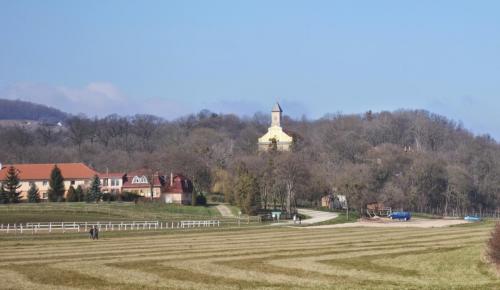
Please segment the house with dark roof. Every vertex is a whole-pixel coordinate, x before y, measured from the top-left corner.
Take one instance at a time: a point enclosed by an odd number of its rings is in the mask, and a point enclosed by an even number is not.
[[[27,193],[32,184],[35,184],[39,190],[41,199],[48,199],[49,182],[51,173],[55,166],[59,168],[64,179],[64,184],[66,191],[72,186],[76,188],[77,186],[88,187],[93,177],[98,173],[83,163],[48,163],[44,164],[8,164],[0,165],[0,182],[6,179],[7,172],[10,166],[12,166],[17,170],[20,181],[20,188],[18,189],[21,193],[19,198],[22,200],[27,198]]]
[[[192,204],[193,185],[191,180],[181,174],[175,174],[171,173],[168,183],[164,185],[162,194],[160,199],[166,203],[187,204]]]

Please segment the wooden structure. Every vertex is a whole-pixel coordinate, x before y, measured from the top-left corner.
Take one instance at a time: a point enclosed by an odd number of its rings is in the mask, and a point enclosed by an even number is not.
[[[392,208],[390,207],[386,207],[383,203],[379,202],[373,202],[366,205],[366,212],[369,217],[373,217],[380,216],[386,217],[390,215],[392,212]]]

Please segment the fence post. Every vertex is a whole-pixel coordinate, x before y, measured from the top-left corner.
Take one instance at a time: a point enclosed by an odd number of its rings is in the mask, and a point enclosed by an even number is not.
[[[64,222],[62,222],[62,232],[65,233]]]
[[[21,222],[20,227],[20,233],[23,234],[23,225]]]
[[[49,226],[49,233],[51,233],[52,229],[52,224],[50,221]]]
[[[11,224],[7,224],[7,228],[6,232],[9,233],[10,225]]]
[[[87,233],[87,222],[85,222],[85,230]]]

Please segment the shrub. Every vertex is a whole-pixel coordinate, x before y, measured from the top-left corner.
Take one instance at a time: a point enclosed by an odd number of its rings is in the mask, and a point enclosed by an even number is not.
[[[107,202],[116,201],[118,199],[118,195],[116,193],[110,192],[105,192],[107,193],[103,193],[102,198],[102,200]]]
[[[196,196],[196,205],[203,205],[203,206],[207,204],[207,200],[205,196],[202,194],[200,194]]]
[[[488,248],[487,253],[490,260],[491,261],[497,265],[500,265],[500,223],[496,223],[495,227],[491,233],[491,236],[488,242]]]
[[[120,200],[125,201],[136,201],[138,200],[140,196],[138,194],[131,192],[122,192],[120,195]]]
[[[69,202],[77,202],[79,201],[76,192],[75,188],[72,186],[70,186],[67,192],[66,197],[66,201]]]
[[[225,199],[223,194],[219,193],[210,193],[212,194],[207,194],[207,198],[208,202],[215,203],[221,203],[225,202]]]

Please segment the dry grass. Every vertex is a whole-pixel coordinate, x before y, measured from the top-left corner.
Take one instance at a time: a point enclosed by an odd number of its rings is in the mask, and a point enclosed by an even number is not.
[[[249,228],[237,230],[217,230],[209,231],[129,234],[123,233],[104,234],[103,239],[96,241],[88,240],[85,235],[66,235],[64,240],[56,236],[45,236],[41,239],[27,236],[0,236],[0,288],[15,289],[178,289],[349,289],[357,288],[382,289],[487,289],[500,288],[500,282],[491,270],[491,266],[481,261],[481,255],[493,224],[480,224],[437,229],[377,228],[308,229],[298,228]]]

